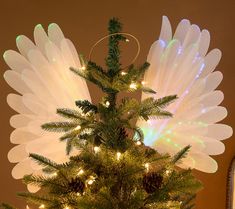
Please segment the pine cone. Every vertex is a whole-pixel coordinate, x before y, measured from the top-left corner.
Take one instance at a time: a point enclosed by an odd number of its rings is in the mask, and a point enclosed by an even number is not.
[[[124,140],[128,137],[128,133],[127,135],[126,131],[124,127],[120,127],[122,128],[119,128],[119,136],[118,140],[120,141]]]
[[[153,193],[160,188],[163,182],[163,177],[159,174],[155,172],[149,172],[145,174],[143,178],[143,186],[146,192],[149,193]]]
[[[84,191],[85,187],[85,183],[78,177],[74,178],[72,178],[70,182],[68,184],[68,192],[73,192],[82,194]]]

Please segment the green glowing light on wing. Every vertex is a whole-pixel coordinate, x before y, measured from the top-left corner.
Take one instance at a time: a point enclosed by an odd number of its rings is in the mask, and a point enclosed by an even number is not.
[[[3,58],[5,59],[7,55],[7,51],[6,50],[3,54]]]
[[[42,28],[42,24],[38,24],[34,27],[37,28]]]
[[[57,24],[54,23],[50,23],[48,27],[49,28],[53,27],[53,26]]]
[[[16,38],[16,42],[17,42],[21,39],[22,35],[18,35]]]

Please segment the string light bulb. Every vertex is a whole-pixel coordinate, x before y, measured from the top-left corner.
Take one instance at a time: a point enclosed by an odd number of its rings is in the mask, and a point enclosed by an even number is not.
[[[149,170],[149,163],[145,163],[145,165],[144,165],[146,169],[147,173]]]
[[[137,145],[141,145],[141,141],[137,141],[136,143]]]
[[[39,209],[44,209],[45,207],[44,203],[43,205],[42,203],[39,207]]]
[[[146,81],[142,81],[141,84],[144,85],[147,83]]]
[[[90,176],[87,182],[88,185],[92,185],[94,183],[95,179],[95,177],[94,176]]]
[[[83,66],[79,69],[84,70],[87,68],[84,66]]]
[[[108,101],[106,101],[105,104],[106,107],[109,107],[110,106],[110,102]]]
[[[117,154],[117,160],[120,160],[121,154],[120,152],[117,152],[116,156]]]
[[[26,209],[30,209],[28,205],[26,205]]]
[[[134,83],[131,83],[129,87],[132,89],[137,89],[137,84],[133,82]]]
[[[96,146],[94,148],[95,155],[96,154],[100,151],[100,147]]]
[[[89,179],[91,180],[88,180],[87,184],[92,185],[94,181],[95,180]]]
[[[126,42],[130,42],[130,40],[126,38],[125,40]]]
[[[81,126],[79,125],[74,129],[76,130],[80,130],[81,128]]]
[[[54,177],[55,177],[59,174],[56,172],[55,172],[51,175]]]
[[[121,72],[121,75],[126,75],[128,73],[124,72]]]
[[[84,172],[83,168],[82,170],[81,168],[77,175],[82,175]]]
[[[64,209],[70,209],[67,205]]]

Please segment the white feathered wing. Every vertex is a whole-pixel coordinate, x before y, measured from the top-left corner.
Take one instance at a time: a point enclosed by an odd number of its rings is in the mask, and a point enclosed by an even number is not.
[[[147,60],[151,64],[145,78],[146,85],[157,92],[155,97],[158,98],[169,95],[178,95],[179,99],[169,106],[168,110],[174,114],[173,118],[160,120],[138,121],[138,126],[140,126],[144,132],[145,136],[145,144],[156,148],[159,152],[164,153],[174,154],[187,145],[192,145],[188,157],[178,166],[194,168],[204,172],[212,173],[217,170],[217,164],[215,160],[208,155],[217,155],[223,153],[225,148],[221,140],[228,138],[232,135],[232,130],[229,126],[217,123],[226,117],[227,112],[224,107],[218,106],[222,101],[224,97],[223,93],[219,90],[215,90],[222,80],[222,73],[218,71],[213,72],[220,60],[221,56],[220,50],[214,49],[207,54],[210,41],[210,33],[206,30],[202,30],[196,25],[192,24],[187,20],[182,20],[179,24],[173,36],[172,35],[172,29],[168,18],[164,16],[160,36],[158,40],[152,44]],[[142,100],[149,96],[142,94]]]
[[[7,70],[4,75],[5,79],[10,86],[18,92],[18,94],[12,93],[7,96],[7,101],[11,108],[19,113],[11,117],[10,122],[11,126],[15,128],[10,137],[11,142],[17,145],[10,150],[8,154],[9,161],[16,164],[12,171],[12,176],[17,179],[21,178],[26,174],[41,174],[42,168],[27,157],[29,153],[36,153],[42,155],[51,159],[58,163],[66,162],[69,159],[65,152],[66,143],[58,141],[58,134],[46,132],[39,127],[46,122],[61,120],[56,114],[56,108],[75,108],[75,101],[81,99],[85,99],[90,101],[90,95],[85,81],[72,73],[69,69],[70,66],[80,68],[81,66],[76,50],[71,41],[65,38],[59,26],[53,23],[48,26],[48,35],[40,24],[35,27],[34,34],[35,44],[25,36],[17,36],[16,43],[20,53],[12,50],[9,50],[4,53],[4,58],[11,70]],[[29,186],[29,190],[33,192],[37,191],[37,188]]]

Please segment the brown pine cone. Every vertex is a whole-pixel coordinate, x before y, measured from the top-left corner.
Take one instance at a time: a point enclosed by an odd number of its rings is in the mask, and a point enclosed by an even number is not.
[[[149,172],[145,174],[143,178],[143,187],[147,193],[153,193],[158,190],[161,186],[163,182],[163,177],[159,173],[153,172]]]

